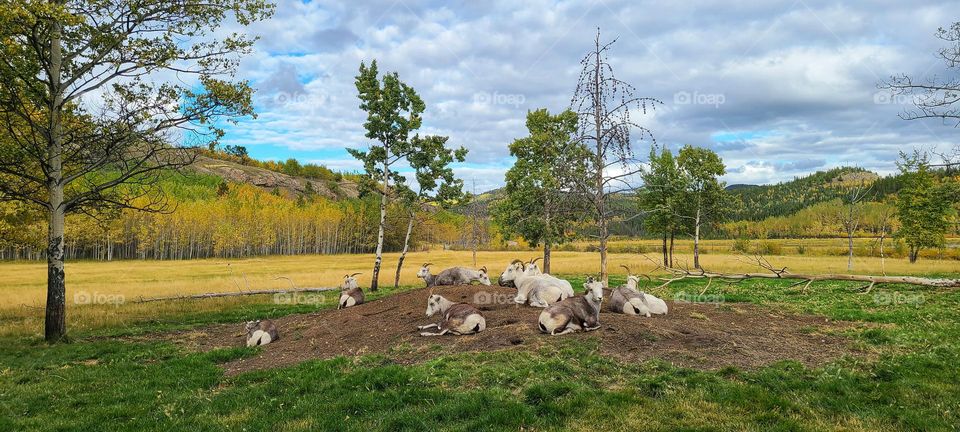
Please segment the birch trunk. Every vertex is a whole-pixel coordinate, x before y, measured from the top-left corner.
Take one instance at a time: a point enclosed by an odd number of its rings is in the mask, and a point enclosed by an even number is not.
[[[370,289],[373,293],[378,290],[378,282],[379,274],[382,262],[382,257],[385,231],[385,227],[387,208],[387,197],[389,185],[389,165],[384,163],[383,174],[384,172],[383,187],[380,204],[380,214],[378,236],[377,245],[375,253],[376,257],[372,274]]]
[[[695,218],[694,241],[694,268],[699,269],[701,268],[699,260],[699,245],[700,229],[701,211],[698,207]]]
[[[52,342],[59,341],[66,336],[65,315],[64,233],[65,217],[62,157],[62,127],[60,113],[63,95],[60,80],[62,61],[60,30],[59,23],[54,22],[51,37],[50,57],[51,61],[50,82],[51,105],[49,109],[50,133],[48,144],[49,171],[48,175],[49,215],[47,257],[48,269],[47,296],[45,314],[45,340]]]
[[[398,289],[400,280],[402,267],[407,253],[409,248],[409,242],[414,224],[415,213],[411,211],[407,229],[405,237],[404,244],[401,254],[399,258],[395,278],[395,282],[394,287]]]

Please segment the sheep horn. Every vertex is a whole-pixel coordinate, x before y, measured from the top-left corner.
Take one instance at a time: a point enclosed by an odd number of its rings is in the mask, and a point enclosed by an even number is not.
[[[628,277],[631,273],[631,271],[629,267],[621,264],[620,267],[624,268],[627,272]]]
[[[524,262],[523,261],[519,259],[516,259],[511,262],[511,266],[513,264],[521,263],[519,264],[524,264]]]
[[[346,274],[344,275],[344,279],[348,278],[349,276],[350,275]]]
[[[486,266],[483,266],[481,269],[481,270],[483,273],[487,273],[487,271],[488,271]]]
[[[426,263],[421,266],[423,267],[428,267],[433,264],[431,263]]]
[[[362,272],[356,272],[358,273],[354,273],[350,275],[350,277],[354,277],[358,275],[362,274]]]
[[[534,258],[531,262],[530,260],[530,264],[535,264],[537,261],[542,259],[542,257],[538,257]]]

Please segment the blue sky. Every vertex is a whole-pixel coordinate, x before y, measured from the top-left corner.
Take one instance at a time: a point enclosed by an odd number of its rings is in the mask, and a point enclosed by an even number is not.
[[[934,121],[905,122],[897,117],[910,100],[891,99],[877,89],[877,83],[893,74],[950,77],[948,69],[933,54],[945,45],[933,33],[955,19],[956,3],[925,1],[740,1],[649,2],[612,0],[451,2],[429,1],[280,1],[274,18],[244,30],[260,37],[253,54],[243,60],[238,78],[249,80],[257,90],[255,103],[259,116],[230,127],[222,144],[245,145],[253,156],[263,159],[295,158],[343,170],[360,169],[343,148],[367,146],[353,81],[361,61],[378,60],[381,71],[397,71],[402,80],[415,87],[428,106],[420,133],[448,135],[450,144],[469,148],[468,162],[457,166],[458,176],[484,190],[501,185],[510,161],[507,144],[525,134],[524,117],[528,110],[544,107],[556,112],[567,108],[579,74],[579,63],[600,26],[603,40],[618,39],[610,60],[619,77],[635,86],[638,95],[658,98],[664,102],[655,112],[633,118],[653,131],[658,143],[675,148],[688,144],[713,148],[726,160],[729,183],[772,183],[833,166],[854,165],[885,173],[895,170],[897,153],[915,148],[945,149],[960,139],[957,128]],[[649,142],[638,142],[638,154],[645,154]]]

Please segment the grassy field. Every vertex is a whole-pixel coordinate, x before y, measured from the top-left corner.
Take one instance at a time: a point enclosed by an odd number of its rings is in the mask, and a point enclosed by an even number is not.
[[[49,346],[34,339],[3,338],[6,346],[0,355],[0,430],[252,430],[289,431],[328,430],[600,430],[848,430],[953,430],[960,421],[960,321],[960,293],[899,286],[879,287],[872,296],[852,292],[849,284],[823,283],[806,295],[782,281],[753,281],[737,285],[715,284],[708,293],[724,296],[724,307],[747,301],[792,312],[817,314],[836,319],[868,323],[851,329],[847,336],[871,356],[842,358],[813,370],[787,360],[754,371],[725,368],[715,372],[687,369],[656,361],[635,364],[621,363],[598,354],[596,345],[558,337],[537,350],[452,354],[415,364],[397,364],[382,356],[364,356],[311,361],[292,367],[224,377],[218,363],[255,354],[258,349],[232,348],[203,353],[189,352],[165,342],[106,338],[102,335],[156,332],[176,326],[191,326],[303,311],[300,306],[285,304],[219,304],[217,311],[167,311],[164,320],[133,321],[120,328],[109,324],[75,333],[74,342]],[[703,282],[674,283],[658,294],[698,291]],[[877,301],[897,293],[913,301],[907,303]],[[332,306],[326,302],[309,308]]]
[[[805,295],[785,281],[751,281],[738,284],[714,284],[706,294],[722,300],[721,308],[747,301],[777,309],[860,323],[845,333],[867,356],[843,357],[816,369],[787,360],[756,370],[723,369],[716,371],[686,369],[662,362],[622,363],[601,355],[597,345],[558,338],[535,350],[451,354],[414,364],[398,364],[380,355],[309,361],[293,367],[224,376],[219,363],[256,354],[257,349],[229,348],[199,354],[165,342],[122,337],[333,308],[334,295],[301,296],[281,301],[271,296],[135,304],[137,297],[206,292],[291,287],[331,286],[346,272],[369,271],[370,256],[300,256],[241,260],[91,262],[68,263],[68,315],[71,343],[48,345],[40,341],[45,266],[40,263],[0,263],[0,344],[0,430],[314,430],[654,430],[955,430],[960,414],[960,291],[883,285],[870,294],[856,293],[856,284],[819,282]],[[770,261],[798,272],[845,272],[846,260],[840,256],[769,256]],[[958,275],[960,268],[955,260],[925,260],[912,265],[896,258],[885,262],[887,274]],[[466,252],[431,252],[411,255],[399,291],[420,285],[414,275],[419,264],[429,259],[439,267],[471,263]],[[596,253],[557,252],[553,268],[577,284],[596,267]],[[710,252],[703,257],[705,267],[723,271],[755,271],[757,266],[741,256]],[[638,254],[613,254],[614,284],[624,281],[619,264],[631,265],[638,272],[652,271],[654,264]],[[531,252],[482,252],[477,260],[497,274],[513,257],[533,257]],[[664,297],[700,291],[703,281],[682,281],[654,291]],[[856,272],[879,273],[878,258],[857,258]],[[388,254],[382,282],[390,285],[396,256]],[[372,298],[390,295],[398,290],[386,288]]]
[[[265,303],[263,299],[231,298],[186,302],[134,303],[137,298],[201,293],[300,287],[336,287],[345,273],[364,272],[360,279],[361,286],[368,286],[372,256],[356,255],[273,257],[235,260],[73,262],[67,264],[68,327],[79,332],[106,326],[119,326],[148,319],[164,319],[173,314],[194,314]],[[46,268],[44,262],[0,263],[0,335],[38,335],[42,328]],[[854,273],[919,275],[960,273],[960,262],[951,260],[923,260],[912,265],[904,259],[886,259],[882,266],[879,258],[855,258]],[[405,286],[420,285],[415,273],[423,262],[433,262],[435,271],[453,265],[473,265],[470,252],[432,251],[409,254],[400,282]],[[774,265],[787,267],[794,272],[823,273],[846,273],[846,257],[785,255],[767,257]],[[560,251],[554,254],[553,269],[555,273],[580,276],[597,273],[598,259],[597,253]],[[701,257],[704,267],[711,270],[732,272],[763,271],[748,256],[710,252]],[[611,274],[623,274],[620,264],[629,265],[634,272],[648,273],[655,270],[656,254],[614,253],[610,258]],[[535,252],[478,252],[478,266],[487,266],[495,278],[513,258],[531,259]],[[380,278],[381,286],[392,286],[398,255],[386,254]],[[678,252],[675,258],[677,265],[690,265],[692,255]],[[308,302],[317,300],[316,296],[301,299]]]

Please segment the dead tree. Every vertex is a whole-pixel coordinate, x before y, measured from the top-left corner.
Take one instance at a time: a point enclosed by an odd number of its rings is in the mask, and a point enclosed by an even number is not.
[[[843,206],[838,215],[838,219],[847,236],[848,244],[848,271],[853,271],[854,243],[854,235],[861,224],[863,209],[863,202],[867,197],[873,186],[862,181],[858,184],[850,187],[842,197]]]
[[[894,97],[911,97],[914,108],[905,110],[899,115],[903,120],[935,119],[960,127],[960,79],[955,78],[943,80],[934,76],[915,79],[905,74],[892,76],[889,80],[878,84],[879,88],[890,91]],[[960,68],[960,21],[952,23],[948,28],[937,28],[936,37],[948,43],[946,47],[940,49],[936,54],[951,70],[942,76],[955,76],[956,70]],[[948,167],[960,165],[960,145],[954,145],[953,154],[941,154],[944,160],[942,164],[932,164],[931,167]]]
[[[609,224],[613,214],[609,199],[619,193],[635,189],[631,185],[641,171],[632,151],[631,130],[639,131],[639,139],[654,139],[652,132],[631,119],[630,110],[634,108],[644,114],[661,102],[654,98],[635,96],[635,87],[616,78],[608,59],[608,52],[617,39],[605,44],[601,44],[599,28],[594,47],[581,61],[582,69],[570,107],[578,116],[578,128],[572,144],[582,146],[590,152],[587,163],[587,178],[576,179],[575,184],[579,193],[585,196],[595,219],[600,257],[600,279],[607,283],[607,244],[609,236]]]

